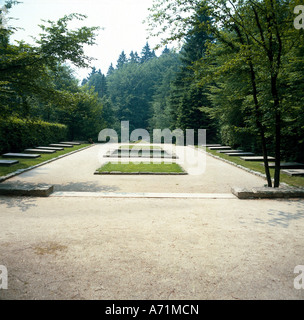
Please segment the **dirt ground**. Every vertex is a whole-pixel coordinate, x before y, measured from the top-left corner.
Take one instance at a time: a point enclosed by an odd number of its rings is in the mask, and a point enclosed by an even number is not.
[[[243,299],[304,299],[304,289],[294,289],[295,266],[304,265],[304,200],[240,200],[236,198],[226,199],[187,199],[107,198],[84,196],[74,197],[54,196],[47,198],[0,197],[0,265],[6,266],[8,273],[8,289],[0,289],[0,299],[103,300],[143,300],[174,299],[178,300]],[[95,147],[62,159],[14,178],[6,183],[29,181],[56,182],[57,191],[123,191],[136,192],[141,187],[150,192],[230,192],[231,185],[239,186],[243,183],[264,184],[262,179],[208,156],[205,181],[200,181],[202,177],[188,176],[189,182],[185,183],[185,177],[167,178],[154,177],[158,183],[141,176],[130,180],[111,177],[100,180],[100,176],[91,176],[85,182],[82,161],[86,158],[90,172],[99,165],[99,160],[94,158]],[[79,168],[69,186],[68,178],[72,161],[79,164]],[[66,175],[60,177],[60,172],[65,171]],[[50,174],[52,168],[55,175]]]

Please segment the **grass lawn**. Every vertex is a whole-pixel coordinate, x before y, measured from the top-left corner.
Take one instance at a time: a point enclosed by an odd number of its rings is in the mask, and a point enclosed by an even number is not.
[[[0,159],[5,160],[19,160],[19,163],[15,165],[9,166],[11,167],[0,167],[0,176],[4,176],[14,172],[21,169],[25,169],[39,164],[65,154],[75,151],[90,145],[91,144],[83,144],[79,145],[75,145],[75,146],[71,148],[67,148],[61,151],[58,151],[52,154],[41,154],[41,157],[34,159],[12,158],[6,158],[0,157]]]
[[[265,174],[264,166],[260,164],[264,161],[259,162],[249,161],[245,161],[241,159],[238,157],[233,157],[223,154],[216,152],[218,151],[206,149],[206,151],[209,153],[222,158],[230,161],[242,166],[261,173]],[[280,178],[281,182],[287,183],[289,185],[297,187],[304,187],[304,177],[292,177],[287,175],[283,173],[281,173]],[[274,169],[270,169],[271,176],[273,179],[274,175]]]
[[[178,164],[174,163],[165,163],[163,162],[155,164],[156,163],[145,163],[140,162],[121,163],[123,162],[113,163],[109,162],[104,165],[101,168],[97,169],[97,172],[113,172],[113,171],[125,173],[139,172],[144,173],[144,172],[165,173],[181,173],[185,172],[183,170]]]

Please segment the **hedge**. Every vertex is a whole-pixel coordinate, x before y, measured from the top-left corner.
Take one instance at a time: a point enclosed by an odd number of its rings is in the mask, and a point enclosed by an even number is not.
[[[66,126],[61,124],[54,123],[50,123],[38,120],[25,120],[14,117],[4,119],[0,119],[0,154],[8,152],[22,152],[24,149],[39,146],[39,145],[46,146],[51,143],[55,143],[64,140],[66,140],[68,131]]]

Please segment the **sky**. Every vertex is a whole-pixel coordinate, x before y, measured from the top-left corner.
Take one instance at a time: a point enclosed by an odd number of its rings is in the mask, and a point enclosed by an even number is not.
[[[19,0],[21,3],[13,7],[9,12],[9,16],[18,20],[12,20],[8,23],[15,27],[20,27],[24,29],[16,32],[12,38],[14,40],[23,40],[28,43],[33,43],[31,36],[38,36],[41,29],[37,26],[44,23],[40,20],[51,20],[55,21],[67,14],[74,13],[86,14],[87,18],[84,22],[77,21],[73,27],[79,28],[81,25],[94,26],[98,26],[104,29],[99,31],[99,34],[96,40],[97,45],[85,47],[85,54],[97,59],[92,62],[92,65],[101,70],[102,73],[106,74],[111,63],[115,66],[120,53],[124,50],[127,55],[132,51],[140,52],[148,40],[151,48],[158,44],[157,39],[153,38],[147,40],[148,33],[146,30],[148,26],[142,23],[147,17],[149,13],[148,8],[152,6],[153,0]],[[91,69],[77,69],[75,75],[77,78],[82,79],[88,75]],[[0,6],[4,5],[4,0],[0,0]]]

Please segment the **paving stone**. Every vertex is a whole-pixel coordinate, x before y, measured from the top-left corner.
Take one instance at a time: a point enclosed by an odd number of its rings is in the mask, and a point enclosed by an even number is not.
[[[69,144],[51,144],[48,146],[53,147],[58,147],[69,148],[73,148],[73,145]]]
[[[50,147],[38,146],[40,147],[36,147],[36,149],[40,149],[49,150],[61,151],[65,149],[62,147]]]
[[[207,148],[212,147],[221,147],[221,144],[205,144],[207,145],[202,145],[202,147],[209,147]]]
[[[38,149],[25,149],[24,152],[29,153],[35,153],[48,154],[52,154],[56,152],[56,150],[52,150],[40,149],[36,148]]]
[[[220,150],[216,152],[220,153],[224,153],[222,154],[230,153],[234,153],[245,152],[242,150]]]
[[[245,156],[240,158],[243,160],[248,161],[263,161],[264,157],[263,159],[263,156]],[[268,157],[268,160],[274,160],[276,159],[272,157]]]
[[[254,154],[255,153],[247,152],[236,152],[232,153],[226,153],[226,155],[233,156],[241,157],[242,156],[253,156]]]
[[[281,172],[286,174],[290,176],[304,176],[304,169],[284,169],[286,170],[282,170]]]
[[[60,144],[64,144],[75,145],[79,145],[82,143],[76,142],[60,142]]]
[[[27,153],[29,154],[23,153],[5,153],[7,154],[3,154],[2,157],[11,158],[23,158],[32,159],[37,158],[42,156],[39,154],[31,154]]]
[[[295,162],[285,162],[287,163],[282,162],[280,165],[280,168],[283,169],[304,169],[304,164]],[[269,163],[269,167],[271,168],[275,168],[275,163]],[[264,163],[261,164],[264,165]]]
[[[20,162],[17,160],[0,160],[0,166],[11,166],[15,164],[17,164]]]
[[[229,146],[220,146],[216,147],[209,147],[210,150],[229,150],[232,148]]]

